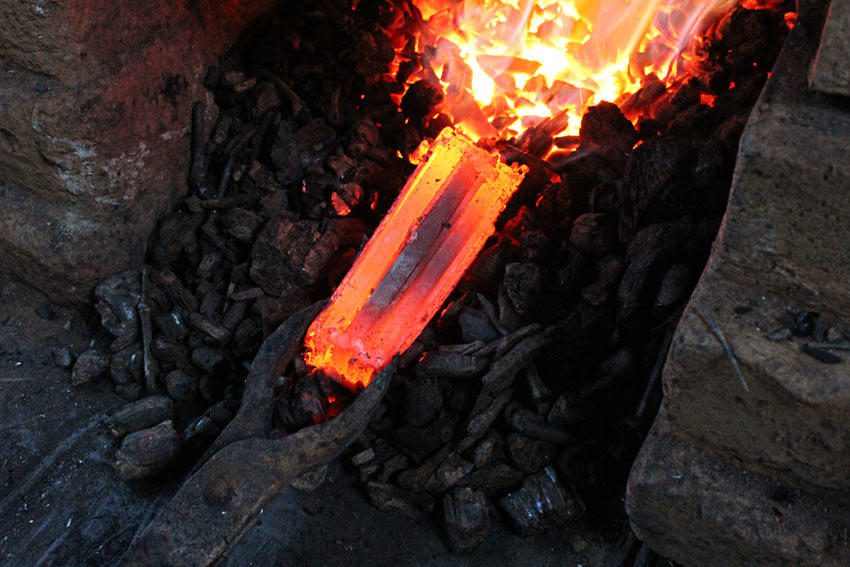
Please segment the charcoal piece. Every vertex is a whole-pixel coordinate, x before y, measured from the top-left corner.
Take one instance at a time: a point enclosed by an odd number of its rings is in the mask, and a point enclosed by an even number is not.
[[[176,262],[184,252],[192,253],[198,244],[196,232],[204,221],[205,213],[193,213],[175,212],[164,217],[160,220],[152,250],[154,261],[158,266],[164,266]]]
[[[686,108],[700,103],[701,95],[700,91],[694,87],[689,85],[683,85],[676,91],[671,100],[672,103],[680,108]]]
[[[423,377],[407,381],[404,385],[404,397],[403,414],[407,425],[413,427],[422,427],[430,423],[439,412],[443,404],[443,394],[438,380],[430,377]]]
[[[370,447],[354,455],[351,460],[352,464],[359,467],[360,466],[375,459],[375,453],[374,448]]]
[[[617,245],[617,237],[614,217],[601,213],[586,213],[575,219],[569,238],[570,243],[579,250],[593,256],[600,256],[608,253]]]
[[[449,542],[453,550],[457,552],[466,552],[472,550],[483,542],[490,530],[490,520],[487,502],[484,493],[467,487],[455,489],[444,496],[443,501],[444,519]]]
[[[500,281],[506,264],[517,259],[520,252],[520,243],[512,237],[501,235],[496,243],[486,248],[480,253],[464,275],[459,285],[460,290],[477,290],[483,293],[491,294],[497,290]]]
[[[140,382],[143,378],[143,361],[141,345],[136,343],[113,355],[110,364],[110,377],[115,384],[126,384],[133,381]]]
[[[498,434],[494,432],[491,432],[476,445],[473,451],[473,463],[476,469],[479,469],[487,465],[490,461],[496,449],[500,442],[500,438]]]
[[[425,427],[396,427],[381,433],[399,449],[403,451],[418,463],[449,441],[452,437],[458,417],[442,410],[437,418],[429,425]]]
[[[129,480],[148,477],[164,470],[173,463],[180,453],[181,449],[180,439],[171,421],[167,420],[154,427],[131,433],[125,437],[115,457],[115,467],[122,479]]]
[[[247,301],[242,301],[234,300],[227,309],[220,320],[220,324],[232,332],[234,332],[237,327],[242,321],[245,315],[247,308]]]
[[[317,118],[308,122],[293,132],[289,122],[284,120],[279,122],[270,153],[271,164],[275,167],[277,178],[284,184],[297,184],[303,182],[305,170],[311,167],[321,167],[322,162],[333,147],[336,140],[336,132],[322,119]]]
[[[227,328],[200,313],[191,313],[189,317],[189,321],[193,327],[210,337],[221,343],[226,343],[230,337],[231,333]]]
[[[228,209],[222,217],[222,222],[225,232],[241,243],[249,243],[253,242],[254,236],[264,223],[262,218],[249,210],[238,207]]]
[[[151,276],[153,282],[163,287],[166,291],[173,303],[191,312],[197,311],[199,307],[199,300],[185,287],[183,283],[174,273],[167,269],[162,269],[152,273]]]
[[[141,400],[126,405],[114,412],[107,420],[112,434],[116,437],[122,437],[129,433],[149,428],[161,422],[173,419],[174,415],[174,403],[168,396],[149,396]]]
[[[456,453],[450,453],[447,457],[437,468],[434,472],[433,476],[426,484],[426,488],[431,492],[442,492],[456,485],[474,470],[474,465]]]
[[[602,282],[598,280],[582,288],[581,293],[582,300],[592,306],[600,306],[607,302],[611,295],[609,287]]]
[[[202,415],[194,420],[184,431],[182,435],[182,443],[190,452],[198,452],[204,450],[217,437],[221,429],[210,416]]]
[[[499,500],[500,505],[512,521],[518,532],[524,536],[542,532],[548,529],[561,526],[568,522],[576,520],[583,512],[577,502],[559,483],[554,468],[547,467],[535,475],[528,477],[524,480],[520,489],[510,493]]]
[[[507,453],[511,460],[516,466],[520,470],[528,474],[537,472],[552,461],[555,455],[555,447],[552,443],[533,438],[517,433],[510,433],[506,439]]]
[[[123,399],[129,402],[134,402],[141,399],[145,387],[140,383],[132,382],[125,384],[119,384],[115,386],[114,392]]]
[[[562,394],[555,403],[548,414],[547,420],[550,424],[561,427],[583,423],[592,419],[597,412],[594,405],[580,398],[566,394]]]
[[[541,271],[537,264],[530,262],[516,262],[505,265],[504,287],[514,309],[520,317],[530,315],[537,305],[541,289]]]
[[[814,331],[816,322],[820,317],[820,313],[809,311],[801,311],[796,314],[792,328],[792,335],[799,337],[806,337],[811,335]]]
[[[324,464],[311,470],[302,473],[290,481],[290,486],[298,491],[308,493],[317,489],[323,484],[327,478],[328,472],[328,465]]]
[[[631,122],[623,115],[618,106],[610,102],[602,101],[598,105],[588,108],[582,117],[579,136],[582,143],[589,147],[612,146],[625,153],[629,153],[639,138]]]
[[[553,443],[566,444],[574,441],[573,435],[566,431],[559,425],[551,423],[547,423],[543,416],[535,412],[523,408],[513,407],[509,407],[505,412],[505,420],[508,425],[518,432],[533,438]]]
[[[60,347],[52,350],[51,353],[54,365],[63,369],[69,369],[72,367],[74,360],[72,353],[68,347]]]
[[[223,400],[211,406],[206,410],[205,414],[213,420],[219,427],[224,428],[230,421],[234,415],[235,408],[231,402],[227,400]]]
[[[115,337],[124,337],[129,335],[130,341],[134,340],[138,333],[138,317],[135,308],[139,300],[139,294],[123,289],[104,288],[98,296],[101,300],[95,303],[95,308],[101,316],[101,325]]]
[[[386,482],[397,473],[407,470],[411,465],[411,461],[407,456],[400,453],[398,453],[383,461],[380,466],[379,472],[377,477],[380,482]]]
[[[403,113],[408,117],[414,120],[420,120],[434,115],[443,101],[443,89],[438,85],[433,85],[421,79],[410,86],[402,99],[400,107]]]
[[[377,144],[380,134],[379,129],[371,119],[365,118],[352,123],[349,131],[348,154],[355,158],[359,158],[371,151]]]
[[[40,303],[35,309],[36,314],[40,317],[45,320],[52,321],[58,319],[59,315],[55,312],[49,304],[45,303]]]
[[[198,390],[204,400],[211,402],[220,400],[224,394],[225,388],[227,385],[225,377],[218,375],[203,375],[198,382]]]
[[[296,219],[289,212],[281,212],[274,216],[260,233],[255,242],[252,254],[251,277],[268,295],[280,297],[288,285],[307,286],[314,284],[333,258],[341,248],[358,246],[365,231],[362,221],[350,217],[329,219],[323,231],[318,221]]]
[[[199,308],[200,313],[206,316],[215,318],[224,301],[224,296],[216,290],[209,290],[204,295]]]
[[[157,335],[153,340],[151,344],[151,354],[161,362],[176,364],[188,359],[188,351],[183,345],[176,341],[168,338],[162,335]]]
[[[181,314],[176,311],[170,312],[154,312],[153,317],[153,322],[159,332],[169,339],[176,341],[180,341],[189,334],[190,330],[183,318]]]
[[[519,484],[524,476],[523,472],[516,469],[503,462],[497,462],[472,472],[467,479],[467,484],[472,488],[489,492],[496,492],[512,488]]]
[[[208,374],[215,374],[220,373],[225,370],[226,364],[224,355],[218,350],[208,346],[203,346],[192,351],[191,358],[193,364]]]
[[[424,513],[430,513],[434,507],[433,499],[426,492],[416,491],[409,491],[387,483],[373,481],[367,483],[367,490],[371,503],[378,509],[384,512],[398,512],[417,519],[422,517]]]
[[[489,362],[485,357],[464,354],[456,352],[440,351],[427,351],[415,367],[416,378],[442,378],[467,379],[479,376],[487,369]]]
[[[828,351],[805,344],[802,348],[803,352],[821,362],[827,364],[837,364],[842,361],[841,357]]]
[[[491,322],[487,314],[477,309],[466,309],[458,316],[458,323],[461,327],[463,340],[469,342],[480,341],[484,343],[489,343],[498,339],[501,335]]]
[[[485,434],[496,420],[512,397],[512,389],[508,387],[500,390],[495,394],[483,390],[476,401],[472,416],[469,419],[466,425],[466,438],[459,445],[459,450],[464,450],[472,446],[475,441]]]
[[[654,305],[661,308],[674,306],[684,299],[689,290],[689,276],[690,270],[688,266],[683,264],[673,264],[667,271],[663,277],[655,297]]]
[[[89,349],[81,354],[77,359],[72,370],[71,381],[72,385],[78,385],[92,381],[99,377],[109,369],[111,360],[110,356],[102,353],[95,349]]]
[[[196,399],[198,392],[199,377],[191,375],[179,369],[167,373],[164,379],[167,392],[171,398],[178,402],[187,402]]]
[[[688,214],[721,215],[725,209],[731,180],[733,163],[722,143],[712,140],[697,140],[675,136],[666,136],[648,140],[636,148],[627,165],[624,182],[621,186],[620,199],[624,213],[621,217],[619,231],[621,241],[628,242],[637,231],[651,224],[678,218]]]
[[[739,6],[725,17],[718,28],[717,35],[726,49],[732,51],[742,46],[754,38],[772,38],[774,43],[782,43],[779,33],[783,26],[783,15],[781,11],[761,9],[753,10]]]

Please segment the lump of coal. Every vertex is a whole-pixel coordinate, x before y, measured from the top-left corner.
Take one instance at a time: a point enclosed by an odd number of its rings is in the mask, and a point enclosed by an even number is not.
[[[181,446],[179,437],[172,423],[169,419],[154,427],[129,434],[123,441],[116,455],[115,467],[122,479],[127,480],[147,477],[162,471],[170,465],[180,453]]]
[[[109,420],[110,430],[114,436],[121,437],[129,433],[152,427],[157,424],[174,418],[174,403],[168,396],[149,396],[141,400],[125,405],[114,413]]]
[[[528,477],[523,481],[521,489],[510,493],[500,499],[499,503],[512,521],[519,533],[525,536],[544,531],[549,528],[557,526],[576,519],[580,516],[581,510],[575,499],[559,484],[555,471],[552,467],[548,467],[534,475]]]
[[[413,119],[422,119],[434,115],[437,108],[443,101],[443,96],[442,89],[425,81],[419,81],[411,85],[401,102],[401,108],[405,115]]]
[[[582,144],[591,147],[612,146],[625,153],[629,153],[638,139],[638,135],[633,125],[622,113],[617,105],[604,101],[587,109],[582,118],[579,136]]]
[[[516,312],[521,316],[530,314],[536,305],[540,294],[541,284],[541,270],[536,264],[529,262],[514,262],[506,265],[505,269],[504,284],[505,290]]]
[[[378,482],[368,482],[367,489],[370,500],[375,507],[384,512],[399,512],[412,517],[421,517],[423,512],[430,512],[433,508],[433,500],[426,492],[410,492],[390,484]]]
[[[569,239],[571,244],[581,251],[591,255],[598,256],[608,253],[618,243],[614,224],[614,220],[611,216],[601,213],[585,213],[578,217],[574,222]]]
[[[638,230],[651,224],[678,218],[688,214],[699,214],[703,215],[722,214],[725,209],[732,172],[732,163],[722,144],[713,140],[696,140],[672,136],[668,136],[647,141],[636,149],[628,162],[625,180],[621,187],[620,199],[624,213],[620,225],[620,240],[627,243]]]
[[[72,385],[77,385],[92,381],[102,375],[110,366],[111,357],[94,349],[89,349],[80,355],[73,367],[71,379]]]
[[[483,492],[464,487],[456,489],[446,494],[443,500],[444,516],[449,543],[456,552],[464,552],[476,548],[486,537],[490,528],[490,520],[486,498]]]
[[[443,396],[438,380],[433,378],[419,378],[406,382],[404,386],[404,415],[407,425],[414,427],[423,427],[432,421],[442,407],[443,401]]]

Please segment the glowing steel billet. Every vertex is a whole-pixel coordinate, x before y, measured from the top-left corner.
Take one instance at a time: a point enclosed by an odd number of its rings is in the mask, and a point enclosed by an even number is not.
[[[524,173],[501,162],[497,156],[475,146],[467,136],[447,128],[437,138],[423,161],[412,174],[399,196],[334,293],[329,304],[307,330],[307,363],[350,385],[364,385],[398,353],[409,347],[446,299],[494,229],[493,223],[523,178]]]

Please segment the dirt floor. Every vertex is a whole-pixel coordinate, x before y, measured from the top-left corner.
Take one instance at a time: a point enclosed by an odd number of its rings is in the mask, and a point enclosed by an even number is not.
[[[12,567],[111,565],[174,492],[180,478],[163,476],[153,481],[128,484],[119,479],[112,466],[116,444],[104,424],[106,416],[126,402],[113,393],[108,380],[72,388],[69,373],[53,364],[52,349],[65,346],[80,354],[90,343],[84,314],[49,303],[41,294],[0,272],[0,504],[0,565]],[[588,566],[612,564],[605,545],[590,533],[555,533],[524,539],[498,528],[475,552],[461,556],[450,554],[444,537],[429,520],[379,512],[366,501],[352,472],[337,462],[331,464],[327,482],[310,494],[289,489],[264,510],[258,522],[219,564],[225,567],[319,566],[368,565],[373,567],[426,566]]]

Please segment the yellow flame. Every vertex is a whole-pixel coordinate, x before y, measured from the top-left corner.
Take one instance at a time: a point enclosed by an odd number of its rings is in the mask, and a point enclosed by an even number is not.
[[[711,17],[735,5],[735,0],[481,0],[416,0],[416,4],[427,24],[419,48],[433,47],[433,56],[426,61],[447,92],[446,110],[457,123],[475,135],[517,133],[539,120],[565,110],[570,117],[565,133],[578,134],[581,116],[586,108],[603,100],[614,102],[640,86],[640,81],[653,72],[666,79],[682,61],[682,52],[694,36],[703,31]],[[475,100],[484,117],[463,98],[466,91]]]

